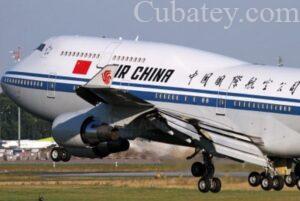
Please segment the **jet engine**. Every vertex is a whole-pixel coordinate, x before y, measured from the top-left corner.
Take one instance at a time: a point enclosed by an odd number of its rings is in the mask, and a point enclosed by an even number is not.
[[[81,157],[94,158],[100,157],[101,158],[105,157],[112,153],[122,152],[128,150],[130,145],[129,141],[119,135],[118,129],[106,123],[101,122],[100,120],[95,118],[93,113],[84,110],[79,112],[63,114],[56,118],[53,124],[52,129],[53,133],[53,137],[58,144],[65,149],[72,155]]]

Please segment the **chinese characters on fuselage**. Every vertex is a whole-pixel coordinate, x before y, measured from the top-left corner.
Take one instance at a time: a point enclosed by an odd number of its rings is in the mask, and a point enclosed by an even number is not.
[[[245,80],[244,88],[248,90],[253,89],[255,89],[256,85],[257,84],[261,84],[263,85],[261,89],[264,91],[268,90],[269,86],[274,83],[274,80],[270,78],[266,80],[260,82],[260,80],[256,77],[252,77],[248,80]],[[226,75],[219,75],[215,78],[213,78],[213,73],[208,73],[204,74],[200,82],[203,86],[204,87],[206,87],[208,83],[212,80],[216,86],[220,87],[225,84],[223,84],[226,77]],[[236,75],[231,78],[231,81],[227,89],[236,88],[242,80],[244,76],[242,75]],[[292,96],[300,86],[300,81],[295,81],[289,89],[289,93],[290,92]],[[281,82],[276,91],[278,92],[282,92],[284,88],[287,84],[286,82]],[[198,71],[194,72],[196,73],[190,75],[189,77],[191,81],[187,84],[189,85],[194,77],[198,76]]]

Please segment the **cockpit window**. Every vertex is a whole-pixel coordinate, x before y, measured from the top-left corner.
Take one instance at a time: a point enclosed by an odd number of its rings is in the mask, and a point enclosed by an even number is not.
[[[37,49],[37,50],[42,51],[43,51],[43,50],[46,45],[44,44],[42,44],[38,46]]]

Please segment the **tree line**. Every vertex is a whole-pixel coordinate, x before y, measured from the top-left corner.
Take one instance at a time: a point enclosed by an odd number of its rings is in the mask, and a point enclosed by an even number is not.
[[[4,94],[2,93],[0,96],[0,140],[13,140],[17,139],[18,133],[18,109],[17,105]],[[47,121],[41,119],[33,115],[22,109],[21,112],[21,139],[38,139],[51,136],[51,123]]]

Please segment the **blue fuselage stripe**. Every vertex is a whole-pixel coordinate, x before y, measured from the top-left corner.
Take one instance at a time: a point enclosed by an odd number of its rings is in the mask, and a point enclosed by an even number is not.
[[[234,93],[229,93],[214,91],[184,88],[163,86],[118,82],[113,82],[113,85],[121,85],[131,87],[136,87],[136,90],[129,90],[129,92],[138,97],[142,99],[150,101],[165,102],[185,104],[200,105],[214,107],[216,107],[218,103],[218,98],[209,97],[209,102],[203,102],[203,98],[205,98],[209,95],[227,95],[226,101],[225,105],[220,106],[225,107],[231,109],[246,110],[287,114],[300,115],[300,107],[296,106],[292,106],[292,110],[291,111],[280,109],[275,110],[270,108],[267,109],[260,107],[237,106],[236,100],[228,99],[228,96],[232,96],[236,98],[245,98],[260,99],[260,102],[251,101],[251,104],[264,104],[262,100],[280,101],[296,103],[300,103],[300,100],[296,99],[285,98],[253,95]],[[18,72],[9,71],[5,75],[17,75],[30,76],[23,79],[4,76],[2,78],[2,82],[12,85],[28,88],[31,88],[43,90],[52,90],[64,92],[75,93],[75,89],[78,84],[56,82],[51,86],[50,82],[44,81],[39,81],[33,80],[28,77],[42,78],[49,78],[49,75],[32,73]],[[193,92],[198,94],[197,96],[185,95],[174,95],[178,97],[173,99],[167,98],[157,98],[158,94],[169,94],[173,95],[171,91],[182,92]],[[86,78],[78,78],[62,76],[55,76],[57,81],[61,80],[76,81],[88,82],[90,80]],[[145,91],[141,89],[156,89],[169,91],[171,92],[161,93]],[[13,79],[18,80],[23,80],[23,82],[10,81]],[[33,84],[29,81],[38,82],[43,84]],[[272,104],[279,106],[284,107],[284,104]],[[249,103],[249,101],[242,101],[245,102]],[[201,96],[206,95],[203,97]]]

